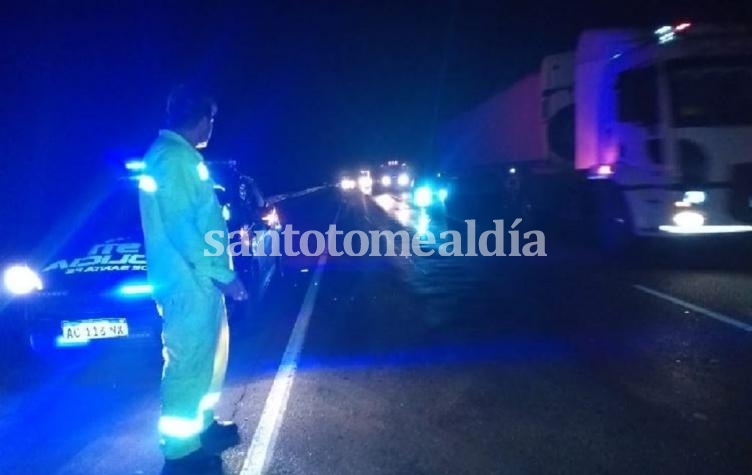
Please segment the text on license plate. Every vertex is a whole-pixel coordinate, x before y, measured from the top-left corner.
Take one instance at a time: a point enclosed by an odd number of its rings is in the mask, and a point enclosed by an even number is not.
[[[104,319],[76,321],[66,321],[62,322],[62,338],[65,340],[84,340],[128,337],[128,325],[125,318],[116,318],[114,319]]]

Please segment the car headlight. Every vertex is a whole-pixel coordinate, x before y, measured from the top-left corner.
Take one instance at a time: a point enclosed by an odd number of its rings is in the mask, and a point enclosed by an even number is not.
[[[341,188],[344,190],[351,190],[355,188],[356,187],[356,183],[353,179],[347,178],[343,178],[340,183]]]
[[[414,197],[414,201],[415,205],[422,208],[429,207],[432,203],[433,198],[433,194],[432,189],[426,186],[422,186],[415,190]]]
[[[410,177],[405,173],[403,173],[398,176],[398,185],[401,186],[408,186],[410,182]]]
[[[390,176],[386,175],[381,178],[381,184],[386,187],[391,186],[392,180]]]
[[[4,285],[7,291],[15,295],[25,295],[35,291],[39,291],[43,289],[43,284],[39,275],[26,265],[14,265],[5,270],[3,278]]]

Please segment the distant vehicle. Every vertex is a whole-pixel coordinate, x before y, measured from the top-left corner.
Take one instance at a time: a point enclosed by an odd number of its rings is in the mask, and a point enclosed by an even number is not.
[[[4,263],[2,297],[7,318],[17,318],[32,349],[38,352],[57,349],[104,344],[144,342],[158,344],[161,331],[161,322],[151,296],[152,288],[147,279],[143,239],[139,215],[138,186],[147,184],[136,175],[106,183],[94,192],[87,202],[63,223],[50,241],[40,247],[40,252],[24,260]],[[220,164],[209,164],[229,231],[246,230],[235,239],[247,239],[253,257],[235,257],[235,268],[255,298],[260,298],[279,267],[278,257],[272,256],[271,238],[253,232],[280,226],[277,210],[267,204],[253,180],[237,173],[232,161]],[[257,255],[261,245],[266,249],[267,258]],[[135,172],[139,166],[132,163],[128,167]]]
[[[752,231],[752,37],[748,30],[697,26],[683,23],[649,32],[630,30],[599,30],[582,32],[576,51],[545,57],[540,72],[526,77],[483,104],[442,127],[437,140],[443,164],[449,164],[454,175],[469,173],[495,180],[499,197],[554,222],[590,224],[605,248],[624,248],[635,237],[747,233]]]
[[[370,170],[362,169],[359,173],[357,182],[359,190],[366,194],[371,194],[373,189],[373,179]]]
[[[340,180],[340,188],[345,191],[349,191],[357,189],[357,181],[349,175],[344,175]]]
[[[415,180],[412,169],[406,163],[395,160],[391,160],[379,166],[376,175],[376,181],[374,184],[377,192],[384,193],[393,193],[397,194],[408,191],[413,187]]]

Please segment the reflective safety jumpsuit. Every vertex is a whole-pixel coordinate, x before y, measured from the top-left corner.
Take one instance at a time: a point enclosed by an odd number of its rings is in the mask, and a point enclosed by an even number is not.
[[[226,370],[229,345],[229,335],[224,297],[213,281],[228,283],[235,278],[229,253],[216,254],[217,248],[207,245],[206,234],[214,231],[212,239],[217,240],[219,230],[227,241],[227,230],[209,173],[199,152],[179,134],[164,129],[144,157],[145,168],[139,182],[141,222],[144,234],[149,278],[163,323],[162,335],[164,364],[161,390],[162,406],[159,429],[163,451],[167,459],[180,458],[200,448],[200,435],[213,419],[213,408],[218,401]]]

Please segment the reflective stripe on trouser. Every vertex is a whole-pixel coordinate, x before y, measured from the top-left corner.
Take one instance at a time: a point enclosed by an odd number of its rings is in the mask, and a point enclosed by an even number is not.
[[[198,291],[173,295],[160,302],[163,319],[163,348],[164,364],[162,382],[162,415],[158,424],[165,458],[180,458],[200,448],[200,435],[213,420],[213,408],[218,401],[226,371],[229,347],[229,332],[224,298],[219,291]]]

